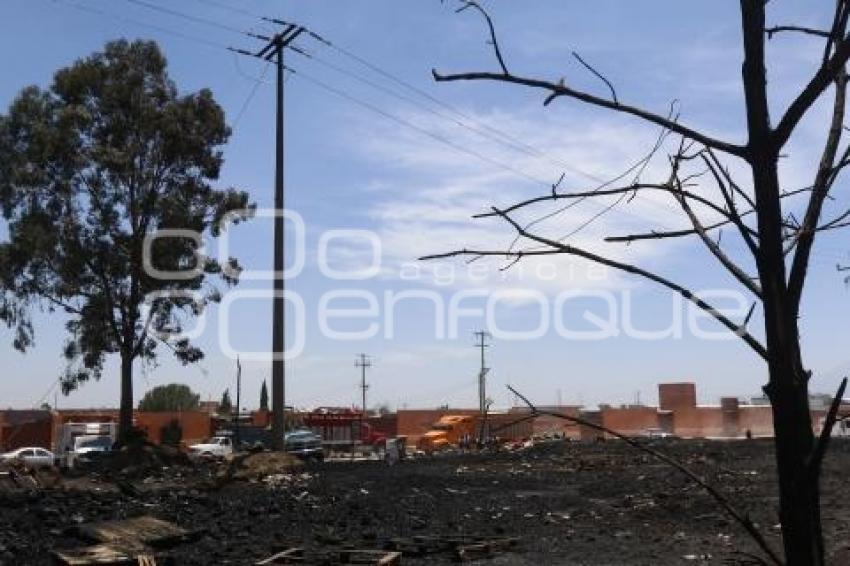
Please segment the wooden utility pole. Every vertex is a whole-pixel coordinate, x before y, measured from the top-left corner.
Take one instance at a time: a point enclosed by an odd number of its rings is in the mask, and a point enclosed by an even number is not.
[[[231,49],[237,53],[276,62],[277,72],[276,122],[276,167],[274,205],[275,209],[274,230],[274,272],[272,326],[272,449],[280,451],[284,450],[285,417],[285,367],[284,360],[285,342],[284,281],[283,273],[284,267],[284,85],[284,50],[306,29],[301,26],[279,20],[269,19],[268,21],[284,26],[284,30],[270,38],[265,46],[255,53],[239,49]]]

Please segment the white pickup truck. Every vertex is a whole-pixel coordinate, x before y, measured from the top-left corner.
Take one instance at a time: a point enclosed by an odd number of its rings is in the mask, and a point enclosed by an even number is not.
[[[222,458],[231,455],[233,451],[232,441],[230,437],[224,436],[217,436],[210,439],[208,442],[189,446],[190,456],[203,457],[211,457]]]

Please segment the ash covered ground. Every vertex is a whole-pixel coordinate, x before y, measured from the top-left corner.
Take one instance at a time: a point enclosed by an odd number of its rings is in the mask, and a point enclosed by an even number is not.
[[[304,548],[304,563],[331,563],[342,549],[401,549],[401,564],[456,563],[462,541],[503,541],[488,550],[489,558],[469,561],[476,564],[528,564],[645,565],[749,563],[746,553],[759,554],[754,544],[702,489],[670,467],[618,441],[587,444],[556,441],[513,452],[452,454],[410,460],[391,467],[381,462],[339,462],[283,468],[272,459],[255,458],[234,466],[149,457],[142,464],[126,458],[118,471],[111,465],[69,475],[39,472],[31,486],[25,476],[0,484],[0,564],[51,564],[51,551],[85,545],[78,527],[87,523],[147,515],[168,521],[192,532],[192,537],[169,548],[156,550],[157,564],[249,564],[290,548]],[[738,507],[747,512],[776,549],[780,547],[772,442],[761,440],[727,442],[663,440],[652,445],[674,456],[723,490]],[[846,488],[850,463],[850,442],[835,440],[825,463],[823,486],[823,512],[830,564],[850,564],[850,508]]]

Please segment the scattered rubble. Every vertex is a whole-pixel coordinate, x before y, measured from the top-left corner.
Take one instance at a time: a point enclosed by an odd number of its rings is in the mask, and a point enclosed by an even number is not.
[[[29,471],[15,467],[0,470],[0,565],[43,564],[50,560],[89,565],[97,557],[123,563],[179,564],[268,564],[337,564],[359,559],[373,565],[385,559],[405,565],[448,564],[463,560],[478,564],[646,564],[717,563],[757,552],[752,543],[702,490],[672,470],[617,441],[592,444],[549,442],[511,452],[446,454],[388,466],[380,462],[338,462],[307,466],[273,454],[257,454],[227,462],[190,462],[149,453],[149,461],[130,470],[104,461],[60,475],[54,470]],[[771,544],[779,545],[772,451],[769,441],[733,442],[669,441],[661,447],[719,486],[748,513]],[[850,505],[843,496],[844,471],[850,464],[850,442],[836,440],[825,463],[823,489],[825,529],[830,563],[849,563]],[[109,537],[95,532],[127,530],[127,519],[169,526],[177,534],[169,544],[157,544],[145,536]]]

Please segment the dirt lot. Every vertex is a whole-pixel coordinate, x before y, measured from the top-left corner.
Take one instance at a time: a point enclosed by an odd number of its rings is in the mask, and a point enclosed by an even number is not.
[[[164,551],[159,563],[194,564],[248,564],[291,547],[300,547],[311,553],[305,563],[319,563],[320,555],[344,548],[383,549],[394,539],[420,537],[417,548],[407,545],[401,564],[449,564],[458,558],[445,537],[518,538],[511,549],[495,548],[494,556],[477,564],[646,564],[747,563],[736,551],[757,552],[753,545],[701,489],[668,467],[619,442],[588,444],[555,442],[512,453],[447,455],[407,462],[391,467],[381,463],[333,463],[297,469],[260,480],[242,475],[222,486],[215,478],[222,470],[177,463],[162,470],[134,469],[120,477],[105,473],[63,479],[55,488],[0,490],[0,564],[50,564],[50,550],[84,545],[75,527],[92,521],[148,515],[172,522],[196,533],[195,539]],[[750,514],[770,541],[779,548],[772,452],[767,441],[712,442],[666,441],[654,442],[718,485]],[[827,460],[823,487],[825,524],[831,564],[850,564],[850,507],[845,489],[850,461],[850,442],[836,441]]]

